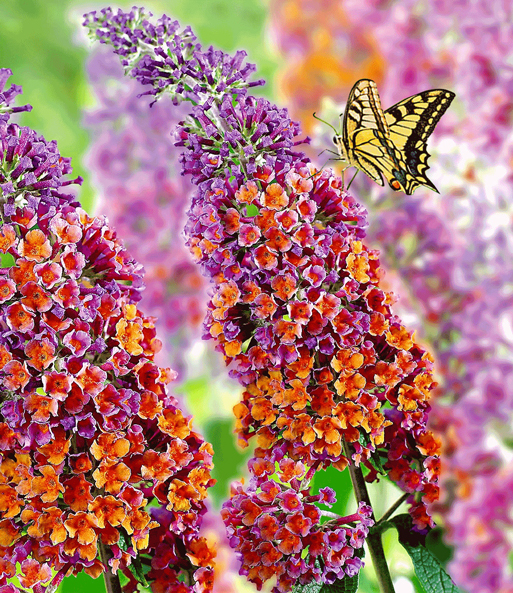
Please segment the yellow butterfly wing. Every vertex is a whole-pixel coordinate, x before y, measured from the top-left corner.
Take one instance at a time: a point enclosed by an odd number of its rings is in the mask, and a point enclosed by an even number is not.
[[[383,174],[390,183],[395,183],[395,189],[403,189],[394,178],[394,171],[402,167],[397,161],[394,148],[390,140],[390,133],[381,104],[378,91],[375,82],[369,79],[360,79],[353,87],[350,93],[344,114],[341,135],[335,138],[342,159],[364,172],[379,185],[384,185]]]
[[[407,98],[387,109],[384,113],[389,129],[391,142],[401,155],[401,160],[405,162],[408,172],[406,179],[406,193],[410,194],[420,185],[424,185],[436,191],[436,187],[427,177],[425,173],[429,167],[427,163],[429,156],[426,145],[428,138],[456,95],[446,89],[432,89]]]
[[[454,97],[452,92],[439,89],[424,92],[404,100],[383,112],[376,84],[372,80],[363,79],[356,82],[350,93],[344,115],[341,134],[335,138],[341,158],[362,171],[380,185],[384,185],[383,175],[394,190],[401,190],[409,195],[420,185],[425,185],[437,191],[435,187],[426,176],[428,154],[426,148],[426,141]]]

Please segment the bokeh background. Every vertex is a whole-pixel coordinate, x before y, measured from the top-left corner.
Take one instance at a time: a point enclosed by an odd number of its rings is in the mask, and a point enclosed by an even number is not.
[[[464,592],[505,593],[513,591],[512,561],[513,481],[511,422],[513,418],[513,274],[512,270],[513,140],[513,17],[508,0],[422,0],[265,0],[152,0],[143,4],[157,16],[165,13],[192,27],[202,43],[230,51],[245,49],[267,84],[258,92],[290,109],[311,137],[310,157],[330,146],[331,130],[311,118],[314,110],[336,126],[349,90],[357,78],[370,77],[378,83],[384,108],[423,89],[443,87],[458,95],[428,144],[433,157],[430,175],[441,194],[421,188],[409,198],[378,187],[359,173],[350,191],[369,208],[369,244],[381,251],[389,289],[398,295],[397,312],[437,358],[439,384],[431,420],[445,442],[441,501],[432,509],[440,526],[430,536],[429,547],[449,569]],[[184,112],[163,101],[148,110],[149,98],[137,99],[138,85],[123,78],[116,58],[87,41],[81,26],[82,14],[105,4],[60,0],[5,0],[0,3],[0,65],[13,69],[13,81],[23,86],[23,100],[35,108],[20,117],[20,122],[57,141],[62,155],[71,157],[75,173],[85,177],[79,196],[87,211],[109,216],[130,249],[146,268],[147,289],[140,308],[159,319],[158,328],[163,347],[159,361],[180,371],[175,390],[215,450],[213,515],[227,496],[230,481],[242,477],[248,452],[237,449],[230,410],[239,397],[239,385],[229,379],[220,356],[201,337],[201,316],[208,289],[182,245],[181,230],[191,190],[187,180],[179,177],[178,151],[169,134]],[[409,560],[391,532],[385,533],[385,547],[398,593],[422,592]],[[315,487],[336,487],[339,513],[354,508],[347,472],[332,471],[317,475]],[[236,564],[222,546],[220,592],[252,590],[236,575]],[[383,481],[370,490],[379,517],[401,494]],[[103,582],[84,575],[64,581],[61,592],[104,592]],[[379,592],[370,562],[363,571],[360,590],[367,593]],[[218,520],[207,524],[213,538],[221,532]],[[317,161],[322,166],[330,155],[325,153]],[[132,2],[116,3],[130,9]]]

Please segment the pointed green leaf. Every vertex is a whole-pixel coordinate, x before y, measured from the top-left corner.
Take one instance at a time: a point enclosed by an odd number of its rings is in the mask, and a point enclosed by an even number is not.
[[[292,593],[356,593],[358,589],[358,575],[351,577],[345,577],[344,579],[338,580],[334,584],[311,583],[304,585],[297,585],[292,591]]]
[[[141,584],[145,587],[150,587],[146,580],[145,575],[143,571],[142,564],[138,555],[133,561],[129,568],[134,575]]]
[[[305,585],[297,585],[292,589],[292,593],[320,593],[325,584],[321,583],[312,582]]]
[[[425,547],[425,536],[412,530],[412,525],[411,516],[406,513],[394,517],[387,522],[387,526],[392,524],[398,531],[399,541],[408,553],[412,561],[417,576],[426,593],[462,593],[445,571],[442,565],[432,552]]]
[[[330,585],[325,585],[321,592],[322,593],[355,593],[358,591],[359,577],[359,573],[352,577],[346,576],[344,579],[338,580],[334,583]]]
[[[461,593],[460,589],[456,586],[448,574],[447,574],[438,560],[428,549],[421,545],[416,547],[412,546],[405,542],[401,542],[403,546],[410,556],[412,560],[416,574],[426,593]]]

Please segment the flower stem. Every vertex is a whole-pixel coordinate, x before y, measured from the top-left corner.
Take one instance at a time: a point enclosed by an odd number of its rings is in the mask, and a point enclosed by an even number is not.
[[[337,519],[336,520],[343,518],[341,516],[335,513],[329,511],[321,510],[320,511],[320,515],[323,516],[333,519]]]
[[[370,532],[366,539],[369,550],[380,587],[382,593],[395,593],[395,591],[387,563],[385,556],[380,532]],[[349,461],[349,470],[352,483],[356,498],[358,502],[363,502],[372,508],[365,480],[361,469],[354,464],[348,443],[344,442],[344,452]]]
[[[393,514],[407,499],[412,494],[408,493],[405,493],[387,510],[381,518],[376,524],[376,526],[380,525],[387,521]]]
[[[112,556],[111,550],[107,548],[103,542],[100,542],[99,545],[100,556],[101,560],[105,567],[104,577],[106,589],[106,593],[122,593],[122,591],[118,575],[117,574],[113,574],[108,563],[108,561]]]

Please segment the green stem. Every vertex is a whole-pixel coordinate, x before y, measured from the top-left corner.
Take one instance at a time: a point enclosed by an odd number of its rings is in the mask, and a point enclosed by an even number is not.
[[[369,550],[380,587],[382,593],[395,593],[395,591],[385,556],[380,533],[374,533],[370,532],[366,539]],[[353,463],[350,449],[348,443],[344,442],[344,451],[347,458],[348,458],[350,475],[357,502],[363,502],[372,508],[365,480],[361,469]]]
[[[105,567],[104,577],[106,589],[106,593],[122,593],[122,591],[118,575],[114,575],[111,571],[108,561],[112,556],[111,551],[100,540],[99,546],[100,556],[101,560]]]
[[[376,524],[376,526],[381,525],[389,519],[393,514],[407,499],[411,494],[409,493],[405,493],[387,510],[381,518]]]

